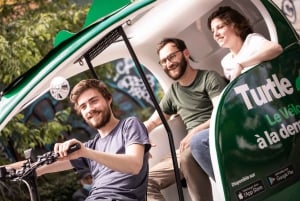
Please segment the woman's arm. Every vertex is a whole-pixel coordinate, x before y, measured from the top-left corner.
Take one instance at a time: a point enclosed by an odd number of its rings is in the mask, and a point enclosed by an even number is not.
[[[245,68],[270,60],[276,57],[281,54],[283,50],[280,44],[277,43],[272,41],[266,40],[264,40],[259,46],[258,50],[246,57],[237,61],[233,71],[230,78],[231,81],[240,75]],[[253,40],[253,43],[255,43],[255,40]]]
[[[255,65],[264,61],[267,61],[272,59],[276,57],[281,54],[283,50],[280,44],[277,43],[272,41],[266,40],[261,46],[259,51],[258,51],[241,61],[238,61],[238,65],[239,64],[241,68],[245,68],[249,66]]]

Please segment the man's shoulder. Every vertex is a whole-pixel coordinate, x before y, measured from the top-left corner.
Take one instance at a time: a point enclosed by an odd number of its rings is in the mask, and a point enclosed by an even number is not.
[[[198,71],[198,75],[196,76],[200,77],[198,76],[204,77],[202,76],[209,77],[221,77],[221,75],[217,72],[213,70],[202,69],[200,70],[196,70]]]
[[[213,70],[201,70],[199,71],[198,80],[199,80],[206,85],[213,86],[222,86],[223,89],[227,84],[227,82],[225,78],[225,77],[222,76],[217,72]]]
[[[138,117],[134,116],[130,116],[128,117],[127,117],[121,120],[119,124],[118,125],[119,128],[129,127],[133,126],[136,127],[144,127],[146,129],[145,125],[143,123]]]
[[[121,121],[124,123],[134,123],[135,122],[142,123],[139,118],[138,118],[135,116],[130,116],[125,118]]]

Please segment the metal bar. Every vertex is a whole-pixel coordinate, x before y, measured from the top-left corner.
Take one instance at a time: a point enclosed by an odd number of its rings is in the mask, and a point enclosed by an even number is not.
[[[179,170],[177,161],[175,145],[174,146],[174,141],[171,129],[170,128],[156,99],[149,83],[144,72],[132,47],[122,27],[121,26],[117,28],[124,41],[137,68],[144,83],[149,94],[158,113],[160,117],[168,135],[171,153],[174,169],[177,187],[179,199],[179,201],[184,201],[183,191],[182,188]]]
[[[99,80],[99,79],[95,70],[93,67],[93,66],[90,59],[87,55],[84,55],[84,57],[88,66],[91,71],[93,76],[94,76],[94,78]]]

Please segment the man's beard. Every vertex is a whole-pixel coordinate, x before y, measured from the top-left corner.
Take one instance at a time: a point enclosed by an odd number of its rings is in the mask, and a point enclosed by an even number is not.
[[[170,74],[169,70],[167,69],[164,70],[167,75],[174,80],[178,80],[182,77],[186,70],[187,66],[187,61],[185,57],[182,57],[181,61],[178,64],[179,69],[179,73],[175,76]],[[177,63],[173,64],[171,65],[177,65]]]
[[[100,129],[106,125],[109,121],[111,117],[111,113],[107,108],[106,110],[102,110],[100,111],[96,110],[92,111],[98,114],[92,114],[95,115],[99,115],[99,113],[102,113],[102,117],[100,121],[94,122],[87,120],[87,123],[91,126],[97,129]]]

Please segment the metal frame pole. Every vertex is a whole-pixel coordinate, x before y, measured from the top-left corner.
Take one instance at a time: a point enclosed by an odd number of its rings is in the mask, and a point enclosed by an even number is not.
[[[183,191],[182,188],[179,170],[177,160],[176,151],[173,137],[172,132],[167,122],[155,97],[150,85],[142,68],[134,51],[122,27],[120,27],[122,26],[118,27],[119,32],[123,39],[136,66],[144,83],[147,90],[160,117],[168,135],[171,153],[176,181],[179,198],[179,201],[184,201]]]

